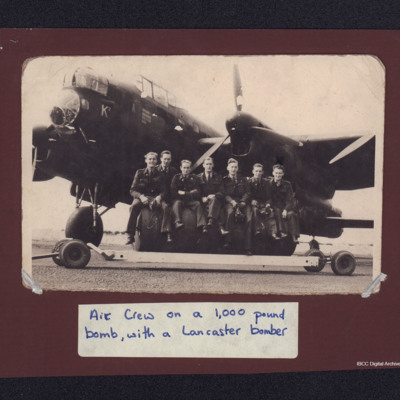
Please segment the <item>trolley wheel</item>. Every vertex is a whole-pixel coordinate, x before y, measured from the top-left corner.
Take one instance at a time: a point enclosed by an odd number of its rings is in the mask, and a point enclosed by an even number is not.
[[[337,275],[352,275],[355,269],[356,265],[356,261],[354,256],[350,252],[346,251],[339,251],[332,256],[331,263],[331,267],[333,272]]]
[[[60,255],[61,247],[66,243],[70,241],[70,239],[65,239],[58,241],[55,245],[52,251],[53,253],[57,252],[60,254],[53,256],[52,257],[52,258],[55,264],[59,266],[64,266],[64,265],[61,260]]]
[[[320,272],[325,266],[327,261],[325,256],[324,255],[320,250],[314,249],[309,249],[305,254],[305,256],[318,256],[319,258],[318,265],[316,266],[306,266],[304,267],[307,272]]]
[[[83,268],[87,265],[90,260],[91,255],[90,250],[83,241],[75,239],[67,242],[62,245],[60,252],[60,258],[63,265],[67,268]]]

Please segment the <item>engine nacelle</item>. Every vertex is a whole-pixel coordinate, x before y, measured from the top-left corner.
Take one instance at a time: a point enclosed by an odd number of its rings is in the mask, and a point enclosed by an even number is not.
[[[333,215],[332,212],[328,212],[319,208],[311,207],[307,206],[305,207],[301,207],[298,212],[301,233],[313,236],[319,236],[331,238],[335,238],[340,237],[343,232],[342,226],[339,226],[326,218]]]

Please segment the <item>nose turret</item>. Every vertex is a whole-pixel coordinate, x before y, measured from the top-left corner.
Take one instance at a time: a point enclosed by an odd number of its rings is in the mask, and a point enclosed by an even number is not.
[[[77,119],[81,107],[79,94],[74,90],[70,89],[64,89],[61,93],[58,99],[56,104],[53,108],[50,114],[50,117],[54,125],[61,126],[70,125]]]

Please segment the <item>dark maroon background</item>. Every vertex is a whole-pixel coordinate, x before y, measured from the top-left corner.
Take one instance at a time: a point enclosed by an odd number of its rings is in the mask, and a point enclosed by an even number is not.
[[[1,135],[1,150],[0,171],[2,184],[0,217],[2,238],[0,242],[1,266],[0,289],[0,377],[150,374],[249,373],[357,369],[356,361],[400,361],[399,274],[398,261],[400,250],[398,239],[399,214],[396,210],[399,192],[397,173],[400,169],[399,144],[400,114],[399,105],[400,64],[399,51],[400,31],[330,31],[194,30],[108,30],[2,29],[0,35]],[[386,68],[386,80],[383,227],[382,270],[388,277],[379,294],[363,300],[360,295],[295,296],[247,295],[172,295],[68,292],[46,292],[39,297],[21,285],[21,168],[20,164],[21,116],[21,67],[26,58],[51,55],[132,55],[136,54],[371,54],[380,58]],[[80,358],[77,353],[78,305],[92,303],[195,302],[274,302],[299,301],[299,356],[293,360],[267,359],[220,359]],[[336,284],[341,277],[331,275]]]

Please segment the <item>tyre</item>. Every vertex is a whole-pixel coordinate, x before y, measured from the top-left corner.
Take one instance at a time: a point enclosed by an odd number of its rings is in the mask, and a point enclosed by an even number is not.
[[[346,276],[352,275],[355,269],[356,265],[356,261],[354,256],[350,252],[346,251],[339,251],[332,256],[331,262],[331,266],[332,270],[336,275]]]
[[[83,268],[87,265],[90,260],[91,255],[90,250],[83,241],[79,240],[71,240],[61,246],[60,257],[61,261],[66,268]]]
[[[146,207],[141,210],[138,219],[137,228],[139,240],[135,241],[135,247],[137,251],[156,251],[160,249],[161,235],[160,231],[161,229],[161,209],[155,209],[151,210]]]
[[[54,256],[52,256],[52,258],[55,264],[56,264],[59,266],[64,266],[60,258],[60,252],[62,246],[66,243],[70,241],[70,239],[64,239],[57,242],[52,251],[52,253],[58,252],[59,254]]]
[[[325,256],[324,255],[320,250],[314,249],[309,249],[305,254],[305,256],[317,256],[319,257],[319,261],[317,266],[308,266],[304,267],[307,272],[320,272],[325,266],[327,261]]]
[[[91,243],[98,247],[101,242],[103,234],[103,224],[100,216],[96,213],[96,228],[93,227],[93,206],[88,207],[81,207],[76,209],[70,216],[68,220],[66,225],[65,234],[67,238],[78,239],[86,243]]]

